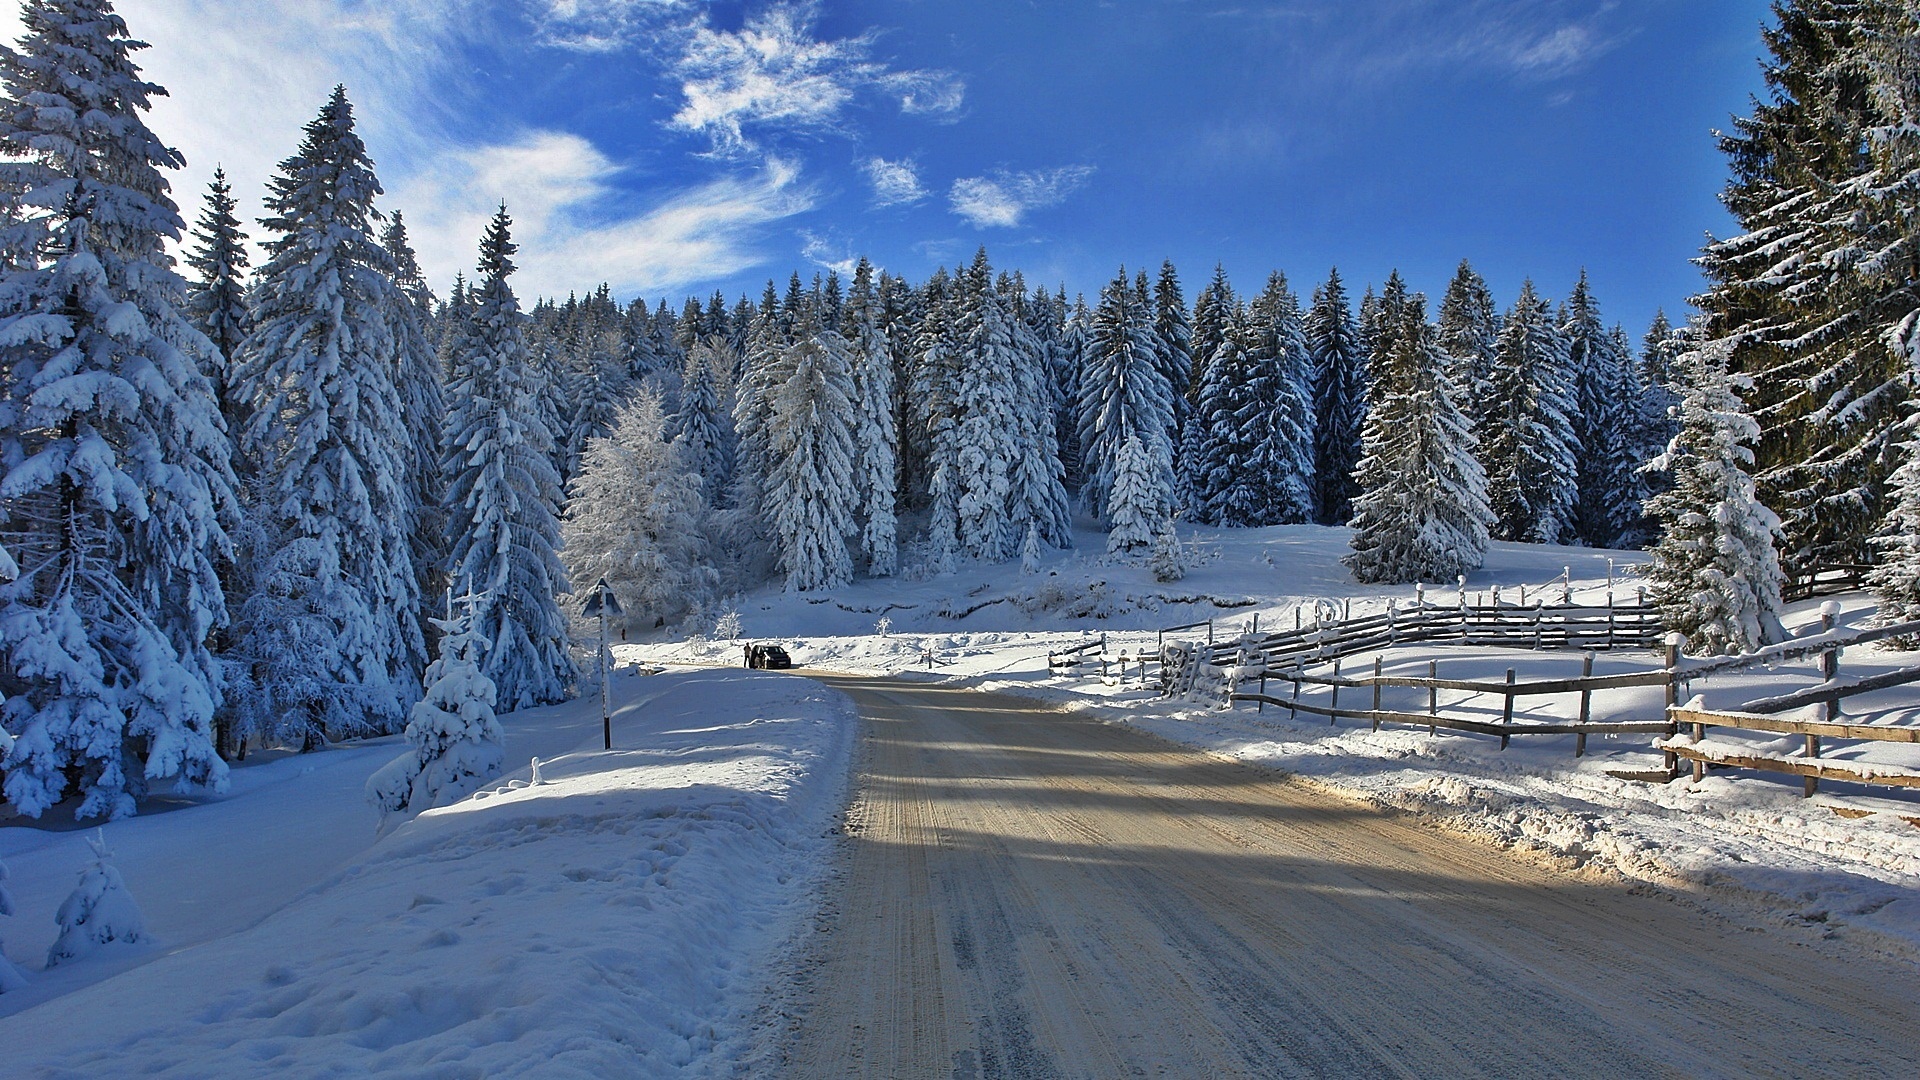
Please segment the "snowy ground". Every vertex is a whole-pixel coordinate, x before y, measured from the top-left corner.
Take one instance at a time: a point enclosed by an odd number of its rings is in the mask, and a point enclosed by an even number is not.
[[[1074,552],[1053,555],[1038,575],[1023,575],[1018,566],[968,567],[951,576],[918,581],[863,582],[825,596],[760,592],[737,602],[746,635],[786,645],[796,663],[850,672],[903,673],[1076,704],[1100,717],[1304,777],[1588,872],[1675,886],[1841,933],[1862,933],[1920,959],[1920,830],[1900,816],[1920,818],[1920,797],[1827,782],[1820,798],[1802,800],[1798,778],[1742,773],[1657,785],[1608,775],[1659,768],[1651,735],[1591,739],[1586,758],[1574,758],[1572,735],[1516,739],[1504,753],[1492,737],[1404,728],[1381,730],[1242,704],[1232,709],[1165,701],[1129,680],[1110,685],[1093,672],[1057,679],[1046,672],[1046,652],[1105,633],[1112,652],[1154,648],[1156,628],[1214,618],[1216,636],[1232,637],[1258,616],[1262,627],[1288,627],[1319,600],[1376,612],[1391,598],[1411,601],[1411,588],[1355,586],[1339,564],[1347,533],[1314,527],[1197,531],[1189,576],[1173,585],[1156,583],[1145,571]],[[1466,587],[1477,599],[1497,584],[1511,601],[1521,585],[1558,597],[1564,567],[1584,600],[1605,595],[1611,559],[1619,597],[1632,597],[1639,554],[1498,543]],[[1447,678],[1566,677],[1580,673],[1577,654],[1425,645],[1386,653],[1386,671],[1424,675],[1431,657]],[[1686,691],[1720,707],[1819,681],[1809,663],[1696,680]],[[622,645],[621,656],[660,662],[739,663],[736,644],[696,641]],[[1594,719],[1654,719],[1664,714],[1660,688],[1597,693]],[[1879,711],[1912,723],[1920,698],[1910,687],[1849,700],[1849,712]],[[1828,756],[1920,766],[1920,747],[1883,743],[1829,748]],[[1842,671],[1863,674],[1912,662],[1912,656],[1865,648],[1847,653]],[[1648,670],[1659,665],[1651,652],[1601,654],[1595,673]],[[1442,693],[1442,708],[1498,714],[1499,698]],[[1571,696],[1522,704],[1546,715],[1572,718],[1578,701]],[[1870,600],[1844,597],[1840,625],[1861,625],[1872,613]],[[1424,691],[1387,692],[1384,707],[1424,711]],[[1800,740],[1715,733],[1783,754]],[[1790,629],[1817,622],[1817,601],[1794,606]],[[1348,675],[1371,667],[1371,655],[1346,661]],[[1097,553],[1098,535],[1082,534],[1083,550]]]
[[[33,980],[28,990],[0,996],[1,1073],[52,1077],[317,1075],[512,1076],[710,1075],[731,1072],[751,1053],[750,1023],[787,940],[808,923],[843,797],[855,725],[846,699],[805,679],[734,672],[622,674],[616,680],[615,753],[602,753],[597,697],[504,717],[512,772],[471,799],[411,820],[376,840],[377,819],[359,792],[372,770],[399,751],[391,739],[241,766],[228,798],[179,806],[108,826],[105,835],[157,941],[147,946],[112,945],[73,965],[40,970],[54,931],[52,913],[86,861],[82,832],[0,827],[0,857],[10,865],[19,916],[0,921],[7,953]],[[529,787],[528,760],[540,756],[544,783]]]

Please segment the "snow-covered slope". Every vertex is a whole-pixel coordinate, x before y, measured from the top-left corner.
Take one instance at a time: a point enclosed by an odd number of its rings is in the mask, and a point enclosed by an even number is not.
[[[239,770],[234,797],[109,826],[106,835],[159,943],[146,947],[110,946],[86,962],[42,973],[35,952],[51,934],[51,909],[80,867],[80,835],[0,828],[23,918],[8,920],[7,951],[34,979],[28,992],[0,996],[6,1075],[234,1077],[260,1075],[554,1076],[711,1075],[748,1053],[747,1024],[785,943],[808,919],[843,791],[855,725],[844,697],[789,676],[710,672],[619,677],[614,752],[601,752],[597,697],[505,717],[510,762],[542,756],[543,784],[530,786],[527,765],[457,805],[423,814],[374,843],[376,818],[358,796],[367,774],[396,750],[392,740]]]

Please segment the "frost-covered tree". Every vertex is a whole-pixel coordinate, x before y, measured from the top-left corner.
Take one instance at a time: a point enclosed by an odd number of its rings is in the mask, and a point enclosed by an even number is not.
[[[860,499],[861,545],[870,577],[891,577],[897,568],[897,537],[898,431],[896,426],[894,368],[891,346],[882,326],[883,314],[871,264],[863,257],[858,263],[843,311],[842,334],[852,348],[854,398],[856,409],[854,436]]]
[[[576,582],[607,581],[621,602],[627,628],[650,631],[659,620],[676,625],[703,610],[716,594],[718,578],[708,537],[708,516],[699,473],[694,469],[684,442],[668,443],[662,440],[663,417],[659,398],[644,390],[618,414],[613,432],[588,443],[563,525],[564,555],[569,578]],[[705,345],[696,345],[694,353],[710,355]]]
[[[1302,324],[1314,372],[1315,448],[1314,463],[1316,520],[1323,524],[1340,524],[1350,519],[1352,499],[1359,493],[1355,473],[1359,457],[1368,399],[1368,353],[1350,309],[1346,291],[1336,268],[1314,293],[1312,305]]]
[[[0,55],[0,183],[8,211],[0,220],[0,539],[19,571],[0,587],[0,669],[6,693],[0,719],[14,738],[3,789],[17,810],[33,818],[77,790],[80,818],[129,815],[149,782],[169,777],[223,789],[227,775],[210,738],[221,682],[206,641],[228,615],[216,565],[230,547],[222,522],[233,518],[231,450],[206,371],[217,365],[212,344],[180,315],[186,289],[165,249],[184,229],[161,170],[180,167],[182,157],[159,142],[142,118],[159,87],[141,79],[126,25],[105,0],[33,0],[23,6],[24,37]]]
[[[61,932],[50,949],[46,963],[48,968],[90,955],[103,945],[118,941],[128,944],[140,944],[150,940],[140,908],[128,890],[120,873],[110,862],[112,854],[107,847],[102,830],[97,829],[86,840],[96,856],[93,864],[83,871],[74,890],[61,904],[55,914]]]
[[[1128,435],[1117,456],[1108,504],[1108,554],[1134,558],[1148,552],[1170,513],[1170,494],[1167,474],[1155,452],[1149,448],[1152,434],[1138,432]]]
[[[1070,504],[1064,485],[1064,469],[1057,440],[1056,396],[1052,351],[1058,345],[1043,341],[1031,328],[1038,322],[1023,308],[1024,287],[1017,278],[1002,279],[999,288],[1006,304],[1013,308],[1013,396],[1016,424],[1013,441],[1014,458],[1009,471],[1010,495],[1008,522],[1017,530],[1023,522],[1038,528],[1042,541],[1058,549],[1072,546]]]
[[[1092,317],[1078,404],[1079,438],[1087,475],[1081,496],[1091,513],[1112,523],[1122,450],[1130,438],[1140,444],[1129,467],[1153,479],[1134,485],[1128,498],[1146,498],[1151,507],[1132,503],[1123,511],[1129,521],[1144,521],[1141,543],[1149,542],[1171,496],[1172,448],[1167,441],[1172,405],[1170,388],[1159,361],[1150,305],[1142,301],[1123,270],[1102,292],[1100,304]],[[1123,549],[1134,545],[1131,530],[1118,542]]]
[[[959,276],[954,332],[960,346],[955,405],[956,414],[952,457],[959,544],[964,555],[989,561],[1002,561],[1014,554],[1015,524],[1009,519],[1019,424],[1015,379],[1014,316],[994,282],[983,247],[969,268]]]
[[[1699,653],[1747,652],[1785,637],[1780,622],[1783,577],[1775,547],[1781,529],[1778,517],[1757,500],[1755,483],[1748,473],[1759,429],[1735,391],[1741,377],[1727,373],[1729,345],[1714,341],[1679,358],[1676,372],[1682,392],[1678,432],[1652,467],[1669,475],[1672,488],[1648,501],[1648,510],[1664,527],[1648,573],[1665,626],[1686,635],[1689,650]]]
[[[245,683],[241,732],[259,731],[314,746],[325,733],[355,734],[396,729],[418,692],[425,645],[418,619],[421,595],[412,557],[409,433],[403,427],[391,321],[400,299],[387,253],[373,233],[373,199],[381,192],[343,88],[336,88],[293,156],[283,161],[271,184],[268,256],[257,277],[253,325],[236,376],[254,408],[241,444],[256,478],[248,552],[249,595],[241,608],[233,660]]]
[[[679,407],[670,419],[666,433],[686,467],[699,480],[703,501],[710,506],[729,491],[732,471],[733,443],[730,416],[723,410],[717,384],[722,372],[730,370],[733,364],[730,348],[722,338],[712,337],[699,342],[688,352]]]
[[[1550,320],[1547,304],[1527,281],[1504,321],[1497,343],[1496,362],[1485,399],[1487,411],[1477,418],[1480,454],[1488,482],[1488,495],[1495,517],[1494,534],[1498,539],[1538,543],[1557,543],[1564,530],[1574,495],[1575,464],[1563,341]]]
[[[456,587],[481,595],[474,613],[475,630],[487,643],[484,671],[497,687],[499,703],[508,711],[566,700],[578,673],[567,648],[566,624],[555,597],[569,588],[559,556],[560,483],[553,461],[554,438],[540,397],[545,388],[541,374],[533,369],[525,338],[525,319],[509,280],[515,269],[510,217],[502,204],[482,239],[467,348],[457,357],[445,438],[450,564]]]
[[[787,367],[792,372],[773,400],[768,430],[773,462],[767,489],[768,516],[773,526],[788,589],[795,592],[844,586],[852,580],[852,562],[846,540],[857,533],[857,492],[853,435],[855,416],[854,388],[848,353],[837,331],[822,330],[798,340],[787,349]]]
[[[1383,335],[1393,346],[1375,367],[1376,404],[1368,418],[1359,472],[1363,490],[1355,502],[1351,553],[1343,560],[1361,583],[1444,581],[1479,567],[1484,558],[1492,515],[1487,506],[1485,476],[1475,455],[1475,437],[1457,405],[1448,370],[1451,360],[1438,344],[1437,331],[1426,321],[1424,297],[1415,294],[1400,305],[1400,324]]]
[[[486,641],[475,629],[472,607],[476,598],[464,597],[469,608],[453,618],[432,620],[441,633],[436,661],[426,670],[424,697],[414,704],[404,733],[409,749],[375,772],[366,782],[366,797],[383,815],[446,806],[465,798],[501,772],[504,762],[504,734],[495,714],[496,686],[482,671]]]
[[[1255,398],[1256,378],[1249,348],[1255,339],[1243,308],[1235,306],[1221,316],[1218,333],[1208,335],[1216,341],[1214,354],[1202,365],[1200,393],[1189,420],[1185,466],[1188,477],[1188,517],[1202,524],[1241,527],[1259,524],[1264,510],[1262,499],[1263,481],[1257,470],[1260,446],[1240,417],[1259,414],[1261,403]]]
[[[907,397],[916,410],[910,430],[918,436],[907,441],[924,447],[921,459],[925,473],[925,503],[927,508],[929,561],[935,572],[950,572],[959,550],[958,521],[959,392],[961,345],[957,337],[959,290],[943,268],[925,283],[925,311],[914,340],[914,359]]]
[[[1291,524],[1311,521],[1313,511],[1315,450],[1312,359],[1308,352],[1297,301],[1281,273],[1274,272],[1260,295],[1248,307],[1248,322],[1252,334],[1248,358],[1252,385],[1243,409],[1236,417],[1248,445],[1254,448],[1249,464],[1258,485],[1259,511],[1253,524]]]
[[[1462,409],[1472,422],[1498,403],[1491,401],[1491,383],[1497,361],[1497,343],[1500,321],[1491,292],[1485,280],[1463,259],[1443,298],[1437,314],[1440,345],[1452,360],[1450,375],[1461,398]]]
[[[1604,327],[1584,269],[1561,311],[1558,332],[1566,347],[1571,444],[1574,460],[1574,497],[1569,507],[1566,540],[1597,547],[1617,547],[1625,529],[1639,514],[1640,493],[1636,478],[1638,466],[1631,437],[1631,412],[1635,391],[1631,352],[1623,341]]]
[[[185,259],[194,276],[188,285],[184,312],[192,324],[214,345],[206,372],[229,433],[238,432],[246,418],[244,404],[233,393],[232,367],[251,324],[245,279],[250,261],[234,200],[223,169],[217,167],[192,235],[193,247]]]
[[[1169,444],[1177,447],[1188,412],[1195,373],[1192,329],[1175,267],[1170,260],[1164,260],[1153,292],[1154,330],[1160,342],[1160,365],[1171,389],[1173,408],[1173,426],[1169,433]]]
[[[421,596],[428,599],[441,593],[445,555],[444,482],[441,470],[440,429],[446,413],[439,360],[429,335],[435,301],[410,242],[402,215],[397,211],[390,216],[381,243],[391,263],[395,294],[390,318],[400,415],[406,437],[406,481],[411,503],[411,551]]]

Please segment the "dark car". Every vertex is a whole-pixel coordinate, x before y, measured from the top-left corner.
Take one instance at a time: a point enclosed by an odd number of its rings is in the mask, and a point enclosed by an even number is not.
[[[761,669],[787,669],[792,667],[792,662],[787,652],[777,645],[765,644],[753,644],[745,647],[745,665],[750,668]]]

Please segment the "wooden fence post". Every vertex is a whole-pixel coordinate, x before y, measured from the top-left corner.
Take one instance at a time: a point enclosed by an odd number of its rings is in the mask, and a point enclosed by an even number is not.
[[[1332,692],[1330,706],[1331,710],[1337,711],[1338,703],[1339,686],[1336,681],[1331,687]],[[1337,680],[1340,674],[1340,659],[1336,657],[1333,661],[1332,675]],[[1337,717],[1329,714],[1329,725],[1334,726]]]
[[[1579,723],[1586,725],[1590,719],[1591,689],[1583,685],[1580,697]],[[1589,651],[1584,654],[1582,676],[1583,680],[1591,678],[1595,656],[1593,652]],[[1584,730],[1576,733],[1576,759],[1585,755],[1587,734]]]
[[[1437,686],[1429,686],[1429,716],[1437,716]],[[1429,679],[1437,682],[1437,659],[1430,659],[1429,666]],[[1430,734],[1434,733],[1430,726]]]
[[[1571,606],[1570,566],[1563,566],[1563,574],[1562,578],[1563,592],[1563,605]]]
[[[1378,732],[1380,725],[1379,713],[1381,705],[1381,686],[1379,681],[1382,675],[1382,659],[1380,655],[1376,655],[1374,667],[1374,679],[1372,699],[1372,728],[1374,732]]]
[[[1267,671],[1263,664],[1259,679],[1259,693],[1262,700],[1257,701],[1257,712],[1264,712],[1264,699],[1266,695]]]
[[[1533,623],[1534,639],[1532,648],[1537,651],[1542,647],[1542,625],[1544,617],[1544,600],[1536,600],[1533,610]]]
[[[1506,683],[1509,688],[1505,693],[1504,700],[1501,740],[1501,749],[1505,750],[1508,746],[1510,739],[1510,728],[1512,720],[1514,696],[1511,688],[1515,682],[1515,669],[1509,668],[1506,672]]]
[[[1457,576],[1460,600],[1459,607],[1461,619],[1461,638],[1463,643],[1470,643],[1469,630],[1469,614],[1468,597],[1466,589],[1466,578],[1464,574]]]
[[[1666,735],[1669,739],[1677,735],[1677,723],[1673,720],[1672,711],[1677,705],[1679,688],[1678,671],[1681,645],[1684,641],[1684,636],[1677,631],[1668,633],[1665,643],[1666,703],[1668,722]],[[1664,753],[1664,765],[1670,778],[1677,777],[1679,773],[1678,756],[1670,751]],[[1641,592],[1644,602],[1644,588]]]
[[[1300,678],[1304,673],[1304,661],[1296,657],[1295,668],[1295,676],[1292,686],[1292,691],[1289,704],[1289,720],[1297,720],[1298,712],[1296,706],[1300,693],[1302,683]]]
[[[1830,648],[1821,653],[1821,673],[1824,682],[1832,682],[1838,675],[1839,650]],[[1839,608],[1838,602],[1826,601],[1820,607],[1822,632],[1829,632],[1834,628]],[[1824,721],[1833,722],[1840,714],[1839,697],[1821,703],[1821,716]],[[1820,755],[1819,736],[1807,735],[1805,739],[1806,757],[1816,760]],[[1803,781],[1804,796],[1809,798],[1817,793],[1819,781],[1817,776],[1806,776]]]

